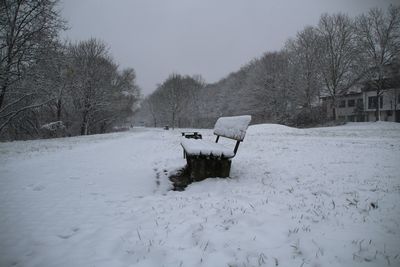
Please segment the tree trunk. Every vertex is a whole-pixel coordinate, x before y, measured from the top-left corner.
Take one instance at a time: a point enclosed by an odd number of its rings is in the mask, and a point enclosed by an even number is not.
[[[376,111],[375,113],[376,121],[380,121],[380,92],[379,88],[376,92],[376,97],[377,101],[376,106]]]
[[[86,110],[83,115],[83,117],[81,125],[81,129],[80,134],[83,135],[87,135],[88,121],[88,113]]]
[[[336,122],[337,118],[337,114],[336,109],[337,108],[333,107],[332,112],[333,116],[332,114],[333,118],[333,120],[335,120]]]
[[[174,130],[175,126],[175,112],[173,112],[172,115],[172,127]]]
[[[337,121],[338,118],[337,117],[336,102],[336,98],[334,97],[332,97],[332,104],[331,102],[332,106],[332,117],[334,121]]]
[[[59,99],[57,101],[57,121],[61,121],[61,117],[62,105],[62,101],[63,100]]]
[[[3,75],[5,75],[4,81],[1,86],[0,97],[0,110],[4,102],[6,92],[8,88],[10,81],[10,76],[12,61],[12,52],[14,44],[8,39],[7,41],[7,45],[10,44],[7,48],[7,61],[5,69],[3,69]],[[15,17],[11,28],[11,32],[9,38],[14,35],[15,21]],[[15,11],[18,12],[19,6],[18,4],[18,9]]]
[[[4,101],[6,89],[7,88],[6,85],[3,85],[0,93],[0,110],[2,106],[2,105]]]
[[[9,81],[8,73],[10,72],[10,68],[8,63],[7,66],[5,70],[5,75],[8,77],[5,77],[5,79],[1,87],[0,96],[0,110],[3,105],[5,97],[6,92],[7,92]]]
[[[80,135],[84,135],[85,131],[85,122],[82,122],[81,126]]]

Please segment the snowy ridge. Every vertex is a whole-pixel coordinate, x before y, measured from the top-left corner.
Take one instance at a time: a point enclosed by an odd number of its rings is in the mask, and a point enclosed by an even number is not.
[[[168,173],[184,165],[180,143],[180,130],[172,131],[149,129],[106,135],[23,142],[0,143],[0,266],[230,266],[400,266],[400,164],[400,123],[361,123],[327,128],[297,129],[271,124],[249,126],[246,139],[232,164],[231,179],[210,179],[190,185],[185,192],[169,191]],[[201,130],[207,140],[213,136],[212,130]]]

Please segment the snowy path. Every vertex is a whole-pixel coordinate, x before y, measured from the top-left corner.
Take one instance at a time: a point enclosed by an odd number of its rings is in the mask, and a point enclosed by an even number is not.
[[[166,144],[167,132],[157,131],[151,133],[144,131],[101,136],[42,141],[15,142],[1,145],[0,186],[0,205],[1,217],[0,222],[1,250],[0,265],[3,266],[4,257],[11,260],[5,263],[12,263],[13,259],[22,260],[23,264],[36,265],[33,260],[38,252],[61,259],[66,257],[58,252],[69,253],[68,249],[62,252],[57,246],[65,244],[72,249],[85,238],[85,231],[92,233],[98,231],[115,220],[120,215],[116,209],[135,198],[153,194],[153,192],[160,189],[165,193],[168,182],[160,176],[160,186],[157,182],[157,172],[163,173],[159,162],[170,155],[172,149],[165,153],[169,145],[178,150],[178,144]],[[44,262],[37,262],[38,266],[45,266],[48,259]],[[54,247],[57,255],[51,255]]]
[[[251,127],[232,165],[231,179],[211,179],[191,185],[185,192],[168,191],[169,184],[164,170],[171,170],[184,164],[179,143],[179,132],[139,129],[130,132],[106,135],[61,139],[6,143],[0,145],[0,266],[251,266],[390,266],[400,266],[400,125],[391,123],[364,123],[338,127],[300,130],[277,125],[260,125]],[[206,138],[211,138],[211,131],[203,131]]]

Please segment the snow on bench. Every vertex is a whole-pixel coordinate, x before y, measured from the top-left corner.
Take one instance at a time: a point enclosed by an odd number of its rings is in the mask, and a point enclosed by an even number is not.
[[[214,134],[218,136],[215,143],[201,139],[184,139],[181,143],[184,150],[185,155],[192,156],[210,156],[226,158],[230,158],[234,157],[237,151],[239,144],[244,138],[249,124],[251,120],[251,116],[247,115],[242,116],[228,117],[222,117],[218,119],[215,125],[214,130]],[[221,136],[236,140],[237,142],[235,147],[233,150],[223,145],[218,143],[219,137]]]
[[[220,136],[240,141],[243,141],[244,137],[245,137],[246,131],[251,120],[251,116],[249,115],[242,115],[244,116],[226,117],[222,117],[218,119],[215,125],[214,130],[214,134]]]
[[[184,139],[181,143],[181,144],[185,151],[187,155],[203,155],[207,156],[210,155],[218,157],[222,157],[231,158],[235,155],[232,149],[230,149],[225,146],[221,144],[203,140],[189,139]]]

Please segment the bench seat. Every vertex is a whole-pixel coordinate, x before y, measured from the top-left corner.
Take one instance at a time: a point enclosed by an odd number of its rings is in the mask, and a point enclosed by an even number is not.
[[[185,139],[181,141],[181,144],[186,154],[190,156],[210,156],[226,158],[231,158],[235,156],[235,154],[233,150],[219,143],[212,142],[200,139]]]

